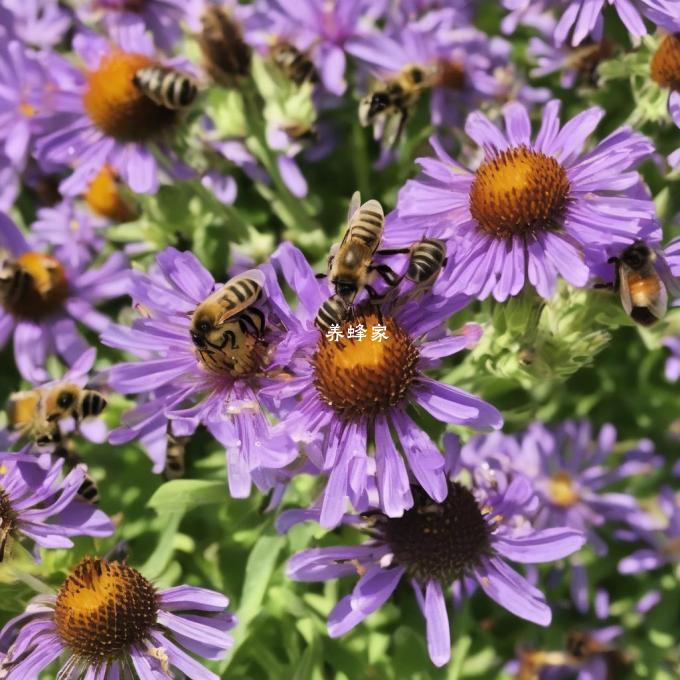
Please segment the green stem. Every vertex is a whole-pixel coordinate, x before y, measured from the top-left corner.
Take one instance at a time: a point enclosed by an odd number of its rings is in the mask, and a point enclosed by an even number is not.
[[[292,194],[286,185],[280,173],[275,155],[267,144],[264,120],[262,116],[262,105],[257,100],[256,90],[252,87],[244,89],[243,96],[249,133],[255,143],[250,148],[262,164],[272,180],[279,202],[277,207],[279,216],[289,229],[300,230],[311,232],[319,228],[318,224],[311,218],[302,202]]]
[[[370,179],[371,175],[370,171],[371,165],[368,156],[365,139],[364,130],[360,124],[356,115],[353,117],[352,130],[352,140],[353,152],[351,155],[355,176],[357,186],[362,196],[369,197],[373,196]]]
[[[448,680],[459,680],[463,670],[464,663],[472,643],[472,639],[468,632],[470,622],[469,607],[469,603],[466,599],[458,614],[454,619],[454,629],[456,636],[456,642],[454,647],[452,660],[449,669]]]
[[[44,583],[30,574],[18,568],[12,568],[11,571],[12,575],[16,577],[16,579],[24,583],[37,593],[50,595],[54,594],[54,590]]]

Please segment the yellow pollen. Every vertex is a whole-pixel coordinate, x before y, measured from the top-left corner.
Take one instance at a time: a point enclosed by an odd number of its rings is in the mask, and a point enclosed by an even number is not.
[[[92,663],[115,659],[126,653],[132,645],[138,645],[146,639],[156,619],[158,611],[157,595],[154,586],[138,572],[125,564],[87,557],[78,564],[59,590],[55,608],[55,625],[59,638],[75,655]]]
[[[356,314],[354,319],[343,324],[341,331],[344,337],[337,342],[322,335],[313,358],[314,370],[314,383],[321,398],[339,414],[349,419],[366,415],[375,415],[396,405],[402,401],[417,373],[418,349],[409,335],[390,317],[385,317],[381,322],[375,313]],[[366,329],[366,336],[361,340],[347,337],[350,328],[356,328],[359,323]],[[387,338],[380,341],[372,339],[374,326],[384,325]]]
[[[654,55],[651,62],[651,78],[661,86],[669,88],[676,91],[680,91],[680,34],[669,34],[664,39]]]
[[[470,189],[469,202],[471,215],[478,223],[481,230],[498,238],[509,238],[515,235],[530,236],[539,231],[557,228],[559,219],[566,205],[571,190],[566,171],[555,158],[530,149],[524,145],[508,149],[483,162],[476,173]]]
[[[117,176],[109,164],[103,166],[90,185],[85,195],[85,199],[91,210],[97,214],[118,222],[127,222],[137,217],[137,211],[121,193]]]
[[[19,256],[15,261],[18,271],[5,305],[8,311],[15,316],[37,320],[55,312],[62,307],[68,296],[68,285],[64,269],[58,260],[48,255],[36,252],[30,251]]]
[[[84,107],[89,117],[98,128],[107,135],[124,142],[142,142],[156,137],[176,121],[176,113],[156,104],[143,94],[134,84],[133,78],[140,69],[153,65],[154,61],[145,55],[117,50],[105,56],[97,69],[87,74],[87,84],[83,97]]]
[[[553,503],[561,507],[570,507],[574,505],[580,500],[580,496],[574,488],[571,476],[567,472],[561,471],[553,475],[548,483],[549,495]]]
[[[27,102],[21,102],[19,106],[19,111],[20,109],[21,114],[28,118],[31,118],[37,114],[37,108]]]

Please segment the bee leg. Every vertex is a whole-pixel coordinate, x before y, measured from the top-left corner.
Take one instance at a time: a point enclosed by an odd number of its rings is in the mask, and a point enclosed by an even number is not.
[[[248,309],[249,315],[243,319],[252,326],[258,339],[263,339],[266,326],[266,319],[264,314],[257,308],[252,307]],[[249,317],[254,315],[257,319],[257,324]]]
[[[327,273],[317,273],[315,276],[316,279],[320,279],[325,278],[327,277]]]
[[[388,265],[382,264],[377,265],[372,265],[368,267],[369,271],[376,271],[387,284],[391,286],[395,286],[400,282],[403,277],[399,277]]]
[[[397,131],[391,144],[390,143],[390,148],[396,148],[399,143],[405,129],[408,116],[408,111],[404,108],[401,113],[401,116],[397,130]]]

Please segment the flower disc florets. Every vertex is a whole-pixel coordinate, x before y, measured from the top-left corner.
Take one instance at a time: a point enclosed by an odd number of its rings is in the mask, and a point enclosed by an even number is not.
[[[57,634],[64,644],[75,654],[91,663],[115,659],[125,653],[132,646],[142,643],[148,635],[157,617],[159,607],[155,587],[136,570],[119,562],[108,562],[102,559],[88,557],[78,564],[71,575],[66,579],[58,592],[54,616]]]
[[[492,158],[483,162],[477,171],[470,189],[470,213],[485,233],[502,238],[510,238],[516,235],[529,236],[541,231],[552,229],[565,208],[570,192],[570,185],[566,170],[555,158],[522,145],[502,151]]]
[[[680,91],[680,34],[669,34],[664,39],[654,55],[651,64],[651,76],[653,80],[663,87],[667,87],[676,91]]]
[[[402,401],[417,373],[418,349],[409,334],[390,317],[379,320],[375,313],[358,314],[353,320],[344,323],[341,330],[345,338],[341,341],[333,341],[321,336],[313,361],[314,367],[314,384],[322,399],[339,414],[348,419],[364,416],[374,416],[395,406]],[[379,341],[372,340],[370,334],[362,339],[346,338],[350,327],[360,325],[369,330],[377,325],[384,325],[386,338]]]

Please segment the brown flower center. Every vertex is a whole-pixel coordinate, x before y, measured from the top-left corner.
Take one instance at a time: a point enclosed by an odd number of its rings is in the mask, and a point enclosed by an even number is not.
[[[522,145],[502,151],[494,157],[483,162],[477,171],[470,189],[469,202],[471,214],[484,232],[499,238],[509,238],[515,235],[531,235],[537,232],[555,228],[569,198],[570,184],[565,170],[556,159]]]
[[[548,492],[550,499],[555,505],[566,508],[575,505],[580,499],[579,493],[575,490],[571,476],[566,471],[561,471],[554,474],[550,479],[548,483]]]
[[[449,482],[448,495],[442,503],[436,503],[419,487],[412,487],[414,506],[397,519],[379,515],[376,524],[377,532],[391,548],[396,563],[406,568],[410,576],[423,583],[431,579],[450,584],[479,562],[482,557],[490,552],[490,536],[491,528],[471,491],[458,482]]]
[[[4,559],[7,541],[12,535],[16,527],[18,516],[16,512],[13,508],[9,497],[3,488],[0,485],[0,562]]]
[[[129,53],[116,50],[105,56],[96,70],[88,73],[86,90],[83,96],[84,108],[95,125],[106,135],[125,142],[140,142],[156,137],[175,122],[176,118],[175,112],[158,105],[142,93],[133,82],[133,77],[140,69],[153,65],[154,61],[145,55],[136,53]]]
[[[349,419],[367,415],[371,416],[394,407],[402,401],[417,373],[418,349],[409,335],[390,317],[385,317],[382,325],[375,313],[357,315],[352,321],[346,321],[342,326],[341,331],[344,337],[338,341],[330,340],[322,334],[313,359],[314,369],[314,384],[321,398],[339,414]],[[348,337],[351,328],[356,329],[360,323],[366,331],[366,336],[362,339]],[[384,325],[386,338],[373,340],[374,326]]]
[[[57,596],[55,612],[55,624],[58,636],[73,653],[91,663],[101,662],[118,658],[132,646],[144,642],[156,620],[159,609],[155,587],[136,570],[119,562],[108,562],[99,558],[86,557],[76,567],[60,588]]]
[[[13,316],[35,320],[43,318],[59,310],[68,296],[68,285],[64,269],[58,260],[46,254],[30,251],[24,253],[14,260],[9,260],[0,266],[0,287],[4,306]]]
[[[90,185],[85,195],[85,199],[89,207],[97,214],[119,222],[126,222],[132,220],[138,215],[134,207],[121,193],[117,176],[108,164],[103,166]]]
[[[651,76],[653,80],[663,87],[667,87],[676,91],[680,91],[680,34],[669,34],[664,39],[654,55],[651,62]]]

